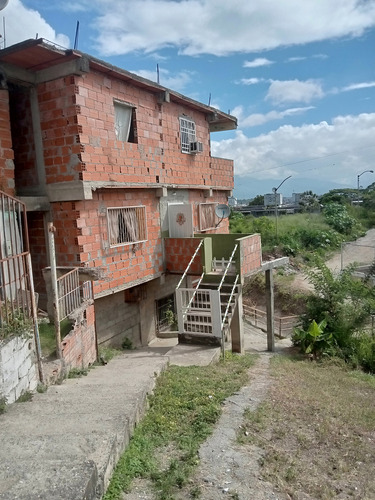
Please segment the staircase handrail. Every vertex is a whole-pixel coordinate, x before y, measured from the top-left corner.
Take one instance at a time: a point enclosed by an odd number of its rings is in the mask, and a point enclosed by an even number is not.
[[[221,329],[223,329],[227,315],[228,315],[229,307],[234,294],[235,287],[237,286],[238,278],[239,280],[239,276],[237,273],[235,281],[233,285],[229,299],[227,305],[222,321],[221,325]]]
[[[190,261],[181,278],[176,288],[177,289],[180,287],[187,273],[199,250],[202,245],[204,240],[202,238],[194,253]]]
[[[187,315],[191,305],[199,287],[201,282],[203,278],[205,273],[203,272],[194,291],[190,300],[185,310],[185,316]]]
[[[218,290],[219,292],[224,282],[226,276],[232,263],[234,255],[238,247],[238,244],[236,244],[230,257],[227,265],[223,275],[218,288]]]

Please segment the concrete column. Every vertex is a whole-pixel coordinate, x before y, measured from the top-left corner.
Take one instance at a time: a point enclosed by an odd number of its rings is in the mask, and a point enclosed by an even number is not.
[[[140,329],[140,338],[142,346],[147,346],[150,341],[155,337],[155,314],[154,301],[149,299],[144,299],[139,302]]]
[[[273,352],[275,351],[274,332],[274,296],[273,273],[273,269],[265,270],[266,286],[266,301],[267,323],[267,350]]]
[[[231,324],[232,352],[243,354],[244,352],[244,340],[243,317],[242,290],[242,286],[238,284],[239,288],[239,292],[238,296],[237,303],[233,316]]]

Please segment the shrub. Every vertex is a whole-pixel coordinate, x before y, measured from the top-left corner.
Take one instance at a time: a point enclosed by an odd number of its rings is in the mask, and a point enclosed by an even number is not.
[[[307,297],[306,304],[306,314],[303,315],[301,331],[297,331],[293,340],[305,353],[307,346],[303,336],[308,337],[309,329],[313,321],[324,326],[324,333],[331,334],[333,339],[329,343],[330,353],[339,355],[347,359],[355,356],[361,344],[355,341],[354,333],[361,328],[375,306],[375,295],[374,288],[357,279],[353,278],[351,266],[335,275],[321,260],[315,260],[315,269],[307,272],[308,278],[315,288],[315,294]],[[322,332],[321,340],[328,340]],[[366,354],[365,359],[371,360],[371,356]],[[315,328],[313,334],[317,333]]]
[[[348,211],[346,206],[338,203],[332,203],[327,205],[324,209],[324,215],[327,222],[334,229],[340,233],[348,235],[355,229],[358,224],[355,218],[349,215]]]

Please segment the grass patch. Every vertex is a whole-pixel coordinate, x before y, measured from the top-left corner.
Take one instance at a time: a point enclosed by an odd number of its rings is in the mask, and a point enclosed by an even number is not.
[[[29,391],[24,391],[19,397],[16,401],[16,403],[22,403],[29,402],[31,401],[33,397],[33,393]]]
[[[119,355],[123,353],[123,350],[115,348],[109,347],[99,347],[99,358],[100,364],[105,364],[112,360],[114,357]]]
[[[4,413],[6,413],[5,412],[7,408],[7,398],[4,396],[0,396],[0,415]]]
[[[306,497],[325,500],[338,497],[367,499],[375,498],[375,479],[373,473],[373,465],[375,458],[375,377],[348,371],[343,367],[333,363],[315,363],[278,356],[272,359],[272,369],[274,380],[267,401],[254,412],[245,414],[245,433],[241,433],[240,442],[257,444],[264,452],[261,464],[263,478],[292,498],[302,498]]]
[[[72,368],[68,373],[67,378],[69,379],[76,378],[80,378],[83,376],[87,376],[89,371],[88,369],[84,368]]]
[[[107,491],[102,500],[113,500],[121,498],[122,491],[129,491],[133,479],[139,477],[151,480],[155,488],[156,498],[162,500],[171,499],[174,491],[184,486],[198,462],[198,452],[200,444],[211,434],[214,425],[221,413],[221,404],[223,400],[243,386],[248,381],[248,368],[254,364],[255,356],[250,355],[240,356],[226,354],[226,361],[205,367],[182,367],[172,366],[158,378],[154,393],[149,399],[149,409],[145,417],[137,427],[128,447],[118,463]]]

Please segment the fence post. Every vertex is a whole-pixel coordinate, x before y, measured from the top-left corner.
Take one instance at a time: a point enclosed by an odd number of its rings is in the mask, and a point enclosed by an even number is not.
[[[32,267],[31,256],[28,252],[26,261],[27,263],[27,272],[29,276],[29,280],[31,303],[32,312],[34,328],[34,333],[36,352],[37,363],[38,365],[39,379],[42,384],[44,383],[44,375],[42,361],[41,359],[42,357],[40,341],[39,332],[37,312],[37,307],[35,298],[35,294]]]
[[[267,321],[267,350],[273,352],[275,351],[274,326],[274,299],[273,272],[272,268],[265,271],[266,285],[266,299]]]
[[[53,298],[53,305],[54,321],[56,341],[56,353],[58,358],[61,359],[62,355],[61,348],[61,339],[60,324],[59,315],[58,292],[57,281],[56,260],[55,251],[54,236],[55,228],[52,222],[48,222],[48,238],[50,259],[51,275],[52,288]]]

